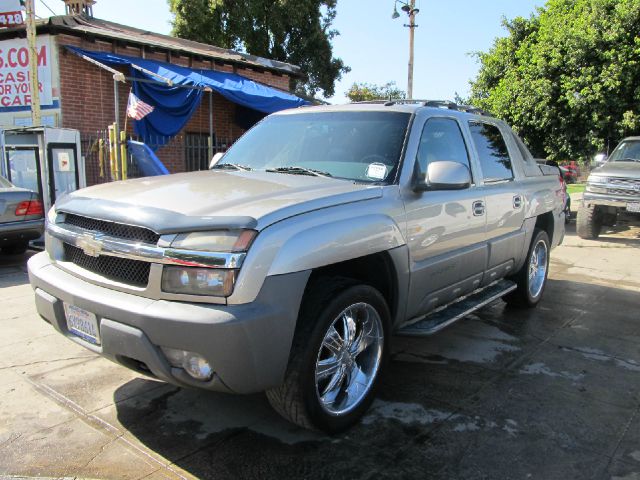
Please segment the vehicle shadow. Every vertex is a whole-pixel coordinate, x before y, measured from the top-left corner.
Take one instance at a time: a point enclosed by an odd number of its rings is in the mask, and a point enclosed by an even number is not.
[[[29,250],[25,253],[16,255],[10,255],[0,252],[0,289],[4,287],[9,287],[23,285],[29,283],[27,271],[27,261],[34,255],[38,253],[37,251]]]
[[[564,389],[563,374],[571,377],[568,390],[615,398],[633,393],[636,404],[640,395],[640,386],[637,382],[630,393],[628,372],[620,369],[609,354],[631,359],[633,369],[640,361],[634,342],[640,340],[632,315],[640,300],[639,292],[565,280],[549,280],[542,303],[535,309],[525,310],[509,308],[499,300],[434,336],[426,338],[395,337],[392,358],[382,379],[376,401],[361,422],[346,432],[331,437],[297,428],[276,415],[263,395],[234,396],[167,386],[134,398],[124,399],[132,392],[126,383],[114,392],[117,417],[122,427],[153,452],[198,478],[360,478],[399,468],[409,477],[419,474],[424,478],[448,468],[458,468],[463,455],[474,455],[474,468],[494,478],[517,478],[512,462],[499,472],[492,452],[501,451],[508,459],[530,450],[522,469],[548,468],[547,459],[563,462],[562,455],[574,455],[576,451],[557,445],[552,438],[580,438],[572,419],[585,401]],[[497,410],[491,403],[502,402],[523,388],[532,399],[507,402]],[[594,432],[608,427],[596,417],[585,421]],[[544,374],[522,374],[523,361],[531,363]],[[520,432],[516,437],[508,433],[512,420],[518,418]],[[544,412],[539,414],[535,402],[544,397]],[[554,432],[541,432],[539,425],[553,425]],[[452,471],[448,478],[464,476],[465,471]],[[618,306],[616,315],[609,312],[611,303]],[[601,450],[611,447],[603,436]],[[541,435],[549,434],[549,441],[540,441]],[[537,415],[522,415],[533,408]]]
[[[603,226],[599,237],[594,240],[580,240],[586,242],[598,242],[634,246],[640,245],[640,226],[633,225],[633,222],[623,220],[612,226]],[[565,226],[565,235],[568,237],[577,237],[576,226],[574,220]]]

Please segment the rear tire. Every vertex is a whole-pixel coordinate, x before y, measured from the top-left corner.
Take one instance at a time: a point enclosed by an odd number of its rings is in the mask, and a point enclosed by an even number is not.
[[[579,237],[583,239],[597,239],[600,233],[602,226],[602,216],[598,209],[595,205],[588,206],[580,205],[577,215],[576,224],[576,230]]]
[[[300,426],[329,433],[339,432],[354,424],[366,411],[373,400],[382,368],[388,355],[390,315],[385,299],[375,288],[343,278],[322,278],[307,290],[299,316],[284,383],[280,386],[267,391],[266,395],[273,408],[286,419]]]
[[[29,245],[27,241],[22,241],[24,242],[15,243],[8,245],[2,247],[2,252],[6,254],[13,255],[17,255],[24,254],[27,250]]]
[[[516,282],[518,288],[503,297],[507,304],[518,307],[533,308],[538,304],[542,297],[547,281],[549,266],[550,240],[546,231],[536,228],[529,249],[525,262],[521,268],[511,279]]]

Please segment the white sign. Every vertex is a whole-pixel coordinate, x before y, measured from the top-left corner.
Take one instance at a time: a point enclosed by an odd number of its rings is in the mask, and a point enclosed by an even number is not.
[[[23,17],[21,13],[22,7],[19,0],[0,0],[0,27],[9,27],[18,25],[22,25],[24,22]]]
[[[368,165],[366,176],[375,179],[382,180],[386,177],[387,173],[387,168],[385,164],[379,163],[373,163]]]
[[[58,171],[62,172],[66,172],[70,171],[70,160],[69,153],[67,152],[58,152],[57,156],[58,164]]]
[[[31,107],[31,88],[29,80],[29,52],[26,39],[13,39],[0,42],[0,111],[7,108],[19,109]],[[37,37],[36,55],[37,56],[40,99],[40,105],[53,105],[51,71],[52,55],[49,37]]]

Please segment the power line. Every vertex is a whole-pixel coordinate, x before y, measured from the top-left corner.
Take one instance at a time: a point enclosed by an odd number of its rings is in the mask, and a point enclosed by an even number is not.
[[[41,3],[55,16],[57,15],[56,12],[53,11],[44,1],[45,0],[40,0]]]

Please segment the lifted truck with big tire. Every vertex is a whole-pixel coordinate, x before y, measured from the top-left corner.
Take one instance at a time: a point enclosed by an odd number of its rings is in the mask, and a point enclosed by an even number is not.
[[[302,108],[270,115],[240,138],[211,170],[92,186],[66,196],[47,214],[46,251],[29,259],[29,272],[39,314],[63,335],[95,352],[134,370],[177,385],[233,393],[266,392],[270,402],[284,417],[304,427],[335,433],[351,425],[370,407],[394,334],[428,336],[501,296],[509,303],[532,308],[542,299],[548,272],[550,252],[564,237],[563,193],[557,168],[537,164],[523,144],[505,123],[468,107],[433,101],[405,101]]]
[[[593,170],[588,178],[586,188],[579,206],[576,222],[577,235],[584,239],[596,239],[600,234],[603,226],[611,226],[615,225],[619,216],[624,215],[640,221],[640,137],[627,137],[620,142],[604,165]]]

